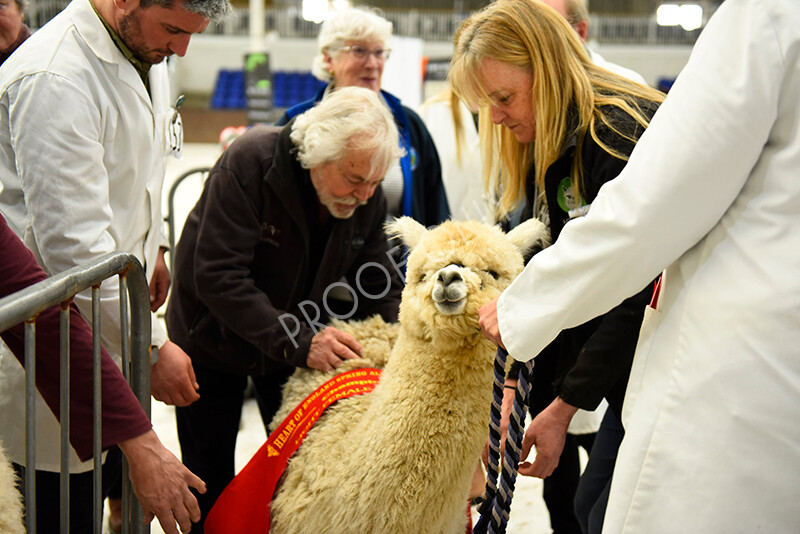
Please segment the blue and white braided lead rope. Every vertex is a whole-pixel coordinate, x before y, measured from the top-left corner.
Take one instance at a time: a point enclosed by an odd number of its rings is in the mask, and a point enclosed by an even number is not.
[[[489,463],[487,470],[487,481],[482,503],[479,508],[480,517],[473,530],[473,534],[501,534],[505,532],[510,513],[510,507],[515,484],[522,440],[527,402],[530,391],[530,379],[533,362],[529,362],[520,370],[514,404],[510,420],[502,472],[500,476],[500,421],[504,387],[507,352],[498,348],[494,366],[494,379],[492,404],[490,412]]]
[[[511,503],[518,471],[522,441],[524,436],[524,426],[530,389],[529,372],[525,372],[525,366],[519,372],[518,381],[513,408],[510,415],[505,451],[495,509],[492,515],[492,525],[496,526],[495,530],[490,529],[491,534],[500,534],[505,533],[510,514]],[[532,361],[528,366],[532,368]]]
[[[473,529],[473,534],[484,534],[488,533],[489,517],[496,497],[499,469],[500,447],[500,428],[501,410],[503,395],[503,388],[505,377],[505,365],[507,354],[504,350],[498,349],[494,364],[494,379],[492,404],[490,410],[489,445],[489,454],[487,470],[486,488],[482,497],[482,502],[478,509],[480,517]]]

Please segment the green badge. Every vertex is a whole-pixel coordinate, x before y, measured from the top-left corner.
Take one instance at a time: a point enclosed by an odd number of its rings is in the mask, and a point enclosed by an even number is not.
[[[585,200],[581,197],[575,198],[570,177],[566,177],[558,184],[557,195],[557,202],[564,212],[569,213],[569,211],[577,208],[586,205]]]

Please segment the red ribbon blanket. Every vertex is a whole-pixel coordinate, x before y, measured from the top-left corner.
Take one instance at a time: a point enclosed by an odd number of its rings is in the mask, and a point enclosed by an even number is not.
[[[381,370],[368,368],[354,370],[337,375],[318,388],[296,407],[269,437],[248,463],[224,490],[205,520],[204,531],[208,534],[262,534],[270,532],[270,505],[276,486],[291,456],[299,447],[309,430],[327,407],[339,400],[372,391],[379,381]]]

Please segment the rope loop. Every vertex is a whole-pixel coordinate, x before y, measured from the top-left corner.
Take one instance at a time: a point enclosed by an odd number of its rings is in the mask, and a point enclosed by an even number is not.
[[[494,378],[492,402],[490,410],[489,445],[489,464],[487,468],[486,487],[483,494],[479,499],[480,504],[478,510],[480,517],[473,529],[473,534],[501,534],[505,533],[510,514],[510,510],[518,469],[521,447],[524,434],[524,425],[531,385],[533,359],[520,367],[512,412],[509,420],[505,451],[501,470],[500,450],[501,446],[501,413],[505,376],[505,366],[508,354],[504,349],[498,348],[494,366]]]

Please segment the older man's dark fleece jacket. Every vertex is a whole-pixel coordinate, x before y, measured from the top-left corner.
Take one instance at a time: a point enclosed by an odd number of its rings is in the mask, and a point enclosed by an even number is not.
[[[305,365],[314,331],[304,316],[302,308],[313,321],[319,309],[321,324],[329,318],[322,300],[330,286],[345,277],[357,296],[355,318],[379,314],[387,321],[396,321],[402,284],[396,268],[387,255],[387,241],[383,228],[387,205],[380,187],[365,206],[360,206],[348,220],[329,217],[326,223],[320,223],[320,205],[308,173],[296,159],[296,148],[290,139],[291,123],[283,128],[260,126],[249,129],[226,150],[212,169],[200,200],[189,215],[175,251],[174,287],[166,316],[170,339],[183,348],[197,364],[231,373],[262,374],[271,369]],[[366,297],[385,293],[380,299]]]

